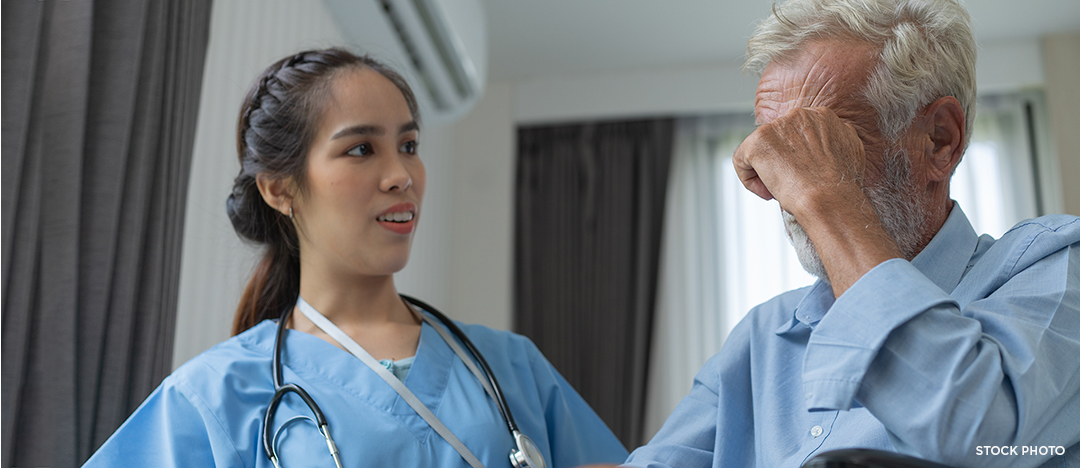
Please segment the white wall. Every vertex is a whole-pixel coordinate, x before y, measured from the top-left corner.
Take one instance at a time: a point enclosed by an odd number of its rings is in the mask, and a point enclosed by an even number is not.
[[[1060,211],[1070,214],[1080,216],[1080,171],[1080,131],[1080,91],[1077,87],[1077,81],[1080,76],[1080,30],[1069,33],[1054,34],[1043,38],[1043,56],[1046,72],[1046,92],[1050,117],[1050,123],[1053,145],[1059,157],[1055,165],[1043,169],[1043,180],[1053,180],[1059,183],[1057,195],[1061,198]]]
[[[976,69],[978,90],[979,94],[1007,92],[1040,87],[1044,82],[1043,63],[1041,57],[1039,40],[1035,38],[1004,40],[980,44]]]
[[[517,83],[514,94],[514,121],[524,124],[640,116],[662,116],[730,112],[752,112],[756,79],[740,72],[741,63],[728,62],[689,67],[622,71],[603,74],[551,77]]]
[[[467,117],[453,125],[454,145],[452,234],[450,288],[450,304],[446,312],[457,319],[472,323],[480,323],[499,329],[511,329],[514,179],[516,147],[516,132],[513,119],[512,86],[502,83],[491,83],[487,88],[483,97]]]
[[[514,121],[525,124],[639,116],[655,116],[752,111],[757,80],[741,72],[741,60],[695,66],[622,71],[580,76],[559,76],[523,81],[514,84]],[[1035,39],[1020,39],[981,44],[977,66],[979,92],[1003,92],[1041,86],[1044,80],[1039,41]]]

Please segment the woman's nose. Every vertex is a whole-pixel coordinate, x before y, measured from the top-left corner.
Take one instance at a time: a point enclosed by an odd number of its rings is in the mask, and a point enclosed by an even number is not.
[[[398,157],[390,157],[383,167],[383,176],[380,185],[381,190],[387,192],[395,190],[402,191],[406,190],[412,186],[413,181],[408,169]]]

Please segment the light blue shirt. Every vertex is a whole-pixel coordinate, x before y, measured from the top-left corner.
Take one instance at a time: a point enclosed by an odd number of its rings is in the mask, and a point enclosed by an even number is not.
[[[262,419],[274,391],[271,376],[271,356],[277,323],[268,320],[194,358],[169,376],[83,467],[272,467],[261,442]],[[468,467],[467,463],[390,386],[358,359],[326,341],[301,332],[288,331],[283,356],[283,381],[301,385],[324,411],[345,467]],[[521,431],[535,442],[551,467],[570,467],[591,463],[620,463],[628,454],[623,446],[589,406],[525,337],[476,325],[460,325],[491,365]],[[419,345],[404,383],[487,467],[510,467],[508,455],[514,443],[497,408],[480,383],[436,331],[424,323]],[[313,424],[305,420],[285,426],[277,449],[283,468],[334,467],[325,442]],[[289,394],[277,410],[275,429],[294,416],[312,416],[310,411],[297,396]]]
[[[1080,467],[1080,219],[1060,214],[1022,222],[998,239],[977,236],[958,205],[954,205],[949,218],[927,247],[912,262],[896,259],[882,263],[861,278],[837,300],[826,282],[788,292],[754,308],[735,328],[720,352],[701,368],[690,391],[649,444],[632,453],[628,465],[656,467],[798,467],[815,454],[835,449],[859,447],[897,451],[958,466],[999,467]],[[1043,455],[1023,454],[1023,447],[1033,447]],[[1038,447],[1056,447],[1057,457]]]

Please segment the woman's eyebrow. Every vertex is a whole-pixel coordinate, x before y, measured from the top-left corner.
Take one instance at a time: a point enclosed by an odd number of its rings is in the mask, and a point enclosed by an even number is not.
[[[330,139],[333,140],[348,136],[366,136],[373,135],[377,136],[386,133],[382,127],[371,125],[358,125],[343,129],[334,134]]]
[[[340,130],[329,139],[333,140],[348,136],[382,136],[385,132],[382,127],[374,125],[356,125]],[[399,127],[399,135],[411,131],[419,130],[419,124],[415,121],[410,121]]]

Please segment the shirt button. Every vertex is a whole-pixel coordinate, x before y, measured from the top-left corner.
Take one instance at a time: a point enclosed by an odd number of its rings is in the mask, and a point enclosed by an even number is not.
[[[810,400],[812,398],[813,394],[811,393],[806,393],[805,395],[805,399],[808,400]]]
[[[813,437],[816,438],[822,435],[823,431],[823,430],[821,426],[814,426],[811,430],[810,432]]]

